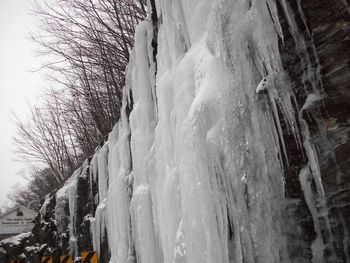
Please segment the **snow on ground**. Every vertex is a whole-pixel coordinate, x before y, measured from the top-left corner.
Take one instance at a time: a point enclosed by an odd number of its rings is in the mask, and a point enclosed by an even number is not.
[[[31,232],[25,232],[27,233],[22,233],[9,238],[4,239],[0,241],[2,243],[11,243],[16,246],[18,246],[23,239],[29,237],[31,234]]]

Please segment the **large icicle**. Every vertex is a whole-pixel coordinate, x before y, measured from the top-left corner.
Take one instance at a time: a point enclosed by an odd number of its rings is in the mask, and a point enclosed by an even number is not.
[[[108,144],[104,144],[102,148],[96,153],[95,153],[94,157],[91,162],[91,171],[92,175],[91,178],[95,178],[98,174],[98,192],[99,202],[95,212],[95,217],[91,225],[91,230],[93,238],[93,244],[95,251],[97,251],[99,256],[100,254],[101,242],[105,236],[107,224],[106,223],[106,208],[107,202],[108,180]]]
[[[134,62],[131,74],[131,79],[133,99],[134,103],[133,110],[130,115],[131,143],[131,150],[133,166],[133,186],[134,190],[131,205],[131,211],[133,227],[133,231],[137,253],[138,261],[149,263],[163,262],[162,255],[159,245],[158,237],[156,232],[154,214],[155,213],[150,185],[151,181],[155,175],[152,146],[154,139],[154,132],[157,118],[155,115],[156,100],[152,95],[154,88],[154,72],[152,75],[152,52],[149,48],[153,35],[152,25],[148,22],[143,22],[137,28],[135,37]]]
[[[55,211],[56,225],[62,220],[67,217],[69,218],[69,223],[68,227],[69,231],[69,239],[70,255],[78,255],[78,250],[77,241],[78,243],[76,228],[76,215],[77,215],[76,211],[77,189],[77,184],[78,178],[81,172],[81,167],[75,171],[71,177],[65,184],[56,194],[56,204]],[[65,210],[66,203],[68,203],[69,211],[68,215],[65,214]]]
[[[305,198],[307,204],[310,210],[313,219],[314,225],[314,229],[316,234],[316,238],[313,242],[312,246],[313,260],[314,263],[321,263],[325,262],[324,259],[323,255],[324,245],[321,234],[321,229],[316,206],[311,186],[311,179],[310,168],[311,167],[307,166],[300,171],[299,178],[300,182]]]
[[[130,127],[127,115],[127,108],[130,107],[131,101],[130,93],[131,83],[127,81],[123,94],[123,101],[121,113],[121,118],[110,134],[108,138],[109,151],[108,160],[109,186],[107,196],[107,221],[108,237],[111,254],[110,262],[114,263],[123,262],[131,263],[136,262],[134,242],[132,238],[131,218],[129,208],[131,199],[133,179],[132,172],[132,164],[130,148]],[[131,73],[133,66],[133,57],[131,57],[127,73],[127,79],[130,79]]]

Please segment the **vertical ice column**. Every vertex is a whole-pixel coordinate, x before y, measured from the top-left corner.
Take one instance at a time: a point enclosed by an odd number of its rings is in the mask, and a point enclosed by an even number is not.
[[[108,147],[108,143],[106,143],[95,154],[91,162],[92,164],[92,173],[97,173],[97,175],[90,176],[95,179],[98,174],[98,190],[99,202],[95,212],[95,217],[91,225],[91,230],[93,238],[93,244],[94,248],[98,253],[100,255],[101,242],[105,236],[106,230],[106,209],[107,201],[108,179],[108,152],[109,148]]]
[[[69,209],[70,219],[69,228],[70,240],[69,238],[70,248],[70,252],[72,255],[76,255],[79,253],[78,249],[76,227],[76,209],[77,189],[77,185],[79,173],[80,171],[78,170],[73,173],[72,178],[72,179],[69,184],[68,184],[66,193],[68,197]]]
[[[145,21],[138,25],[135,36],[134,59],[131,75],[132,91],[134,104],[133,109],[130,115],[131,141],[131,149],[133,166],[134,190],[131,205],[131,211],[133,230],[133,234],[138,258],[141,262],[150,263],[162,262],[162,252],[159,247],[159,243],[154,223],[152,194],[149,184],[151,179],[155,174],[153,159],[152,147],[154,139],[154,131],[157,119],[156,112],[156,98],[154,92],[154,84],[153,59],[153,50],[150,48],[153,35],[152,23]]]
[[[274,1],[268,1],[273,20],[265,1],[175,1],[157,2],[163,19],[159,29],[158,46],[158,68],[157,81],[158,123],[153,146],[147,157],[148,163],[143,167],[152,180],[143,186],[137,194],[144,196],[144,203],[136,206],[155,221],[155,229],[160,232],[162,248],[165,262],[173,262],[178,247],[184,248],[180,260],[192,262],[228,262],[228,223],[234,232],[235,261],[241,262],[257,259],[261,262],[288,262],[285,241],[281,232],[283,221],[281,215],[281,204],[283,200],[283,184],[282,155],[286,159],[278,107],[292,130],[296,129],[288,88],[279,57],[277,33],[281,35],[281,30],[277,17]],[[272,83],[267,96],[256,96],[254,91],[262,75],[268,75]],[[149,118],[145,106],[137,124]],[[148,129],[145,125],[143,135],[146,139],[140,144],[142,149],[147,139]],[[153,215],[147,212],[151,209],[147,200],[153,204]],[[143,87],[145,91],[150,90],[146,84],[135,88]],[[227,218],[226,209],[228,211],[230,223]],[[261,240],[267,236],[267,243]],[[155,172],[151,166],[154,161]],[[139,109],[132,113],[137,115]]]
[[[123,120],[116,125],[109,137],[109,141],[108,142],[110,150],[108,158],[109,162],[108,169],[110,177],[109,178],[109,185],[107,203],[107,205],[108,238],[111,252],[111,262],[117,263],[120,262],[135,262],[134,253],[134,243],[131,235],[130,202],[131,189],[130,184],[132,183],[130,165],[129,134],[130,134],[127,120],[125,118],[125,113],[123,110],[122,115],[124,116]]]
[[[135,254],[135,247],[132,235],[130,208],[130,201],[133,189],[132,162],[130,148],[130,127],[127,113],[132,101],[130,96],[131,90],[131,79],[133,64],[133,56],[132,54],[126,74],[126,85],[123,91],[123,100],[120,119],[109,136],[108,141],[109,148],[108,161],[109,185],[107,196],[107,217],[108,239],[111,252],[111,257],[110,261],[114,263],[123,262],[132,263],[136,261]]]
[[[224,200],[217,201],[220,197],[215,188],[216,182],[212,161],[206,154],[207,149],[202,148],[201,144],[205,142],[205,132],[208,127],[200,126],[211,114],[209,109],[216,109],[206,105],[202,100],[203,94],[194,101],[196,93],[200,93],[201,81],[210,70],[206,68],[214,60],[206,46],[206,23],[215,1],[165,1],[159,4],[161,16],[164,20],[159,29],[158,45],[159,49],[157,82],[158,122],[155,132],[155,143],[152,149],[154,153],[155,172],[152,177],[151,186],[155,197],[152,201],[156,209],[155,221],[160,233],[164,262],[227,262],[227,241],[225,229],[227,222],[226,217],[222,216],[221,206],[225,206]],[[219,81],[209,84],[205,84],[202,93],[207,93],[210,85],[213,87],[211,95],[215,95],[215,87]],[[199,110],[203,106],[203,112]]]
[[[313,193],[311,186],[311,178],[310,169],[309,165],[301,169],[299,176],[300,183],[303,191],[306,202],[311,213],[314,225],[314,229],[316,234],[316,237],[312,244],[312,249],[313,259],[312,259],[314,263],[321,263],[325,262],[323,257],[324,245],[322,238],[321,231],[320,223],[316,206]]]
[[[77,255],[78,253],[76,225],[76,211],[77,191],[77,187],[78,177],[80,174],[83,166],[76,170],[62,188],[57,191],[56,196],[56,203],[55,212],[56,224],[59,224],[64,217],[69,216],[69,223],[68,227],[69,231],[69,239],[70,255]],[[69,215],[65,215],[65,203],[68,202],[69,211]]]

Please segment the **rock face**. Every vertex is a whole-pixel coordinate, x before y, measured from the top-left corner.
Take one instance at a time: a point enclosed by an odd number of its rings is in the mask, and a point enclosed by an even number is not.
[[[350,69],[350,9],[347,1],[306,0],[302,1],[282,0],[201,0],[181,1],[150,1],[151,16],[138,26],[135,39],[135,46],[127,72],[121,117],[106,141],[97,148],[95,155],[78,169],[64,187],[47,199],[36,220],[32,233],[21,237],[15,242],[8,240],[2,241],[0,253],[4,259],[15,258],[38,262],[42,255],[53,255],[55,263],[61,254],[79,255],[80,251],[97,250],[101,262],[267,262],[350,262],[349,226],[350,222]],[[263,80],[264,88],[256,92]]]
[[[302,111],[300,115],[302,125],[307,125],[309,132],[303,140],[307,139],[315,150],[320,178],[323,188],[323,194],[316,194],[317,182],[311,181],[311,187],[313,188],[315,208],[319,225],[315,227],[315,217],[305,214],[306,210],[305,203],[298,206],[298,213],[303,226],[302,234],[307,242],[314,240],[314,232],[320,232],[324,246],[323,256],[325,262],[349,262],[349,252],[350,244],[348,239],[350,216],[349,201],[349,178],[350,144],[349,140],[350,94],[350,44],[349,40],[350,26],[350,10],[346,1],[311,1],[280,1],[278,8],[284,35],[284,43],[279,43],[283,65],[291,81],[297,105]],[[290,196],[306,200],[304,194],[298,191],[298,183],[290,179]],[[303,109],[304,102],[312,99],[314,93],[316,100]],[[304,161],[296,161],[295,167],[301,166]],[[300,248],[296,247],[293,253],[298,253]],[[296,177],[292,173],[288,176]]]

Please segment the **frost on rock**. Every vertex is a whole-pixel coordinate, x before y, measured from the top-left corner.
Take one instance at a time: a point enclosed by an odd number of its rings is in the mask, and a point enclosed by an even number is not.
[[[181,221],[177,232],[176,235],[175,243],[174,256],[174,262],[179,263],[185,263],[186,261],[186,249],[184,241],[185,240],[184,238],[183,221]]]
[[[45,196],[45,200],[40,209],[39,213],[42,215],[46,214],[47,210],[47,206],[49,205],[50,201],[50,194],[49,194]]]
[[[305,110],[309,108],[316,102],[322,99],[323,98],[319,95],[312,93],[310,94],[309,94],[301,110]]]
[[[256,89],[256,93],[259,93],[267,89],[268,88],[268,84],[267,79],[266,77],[263,77],[261,81],[259,83]]]

